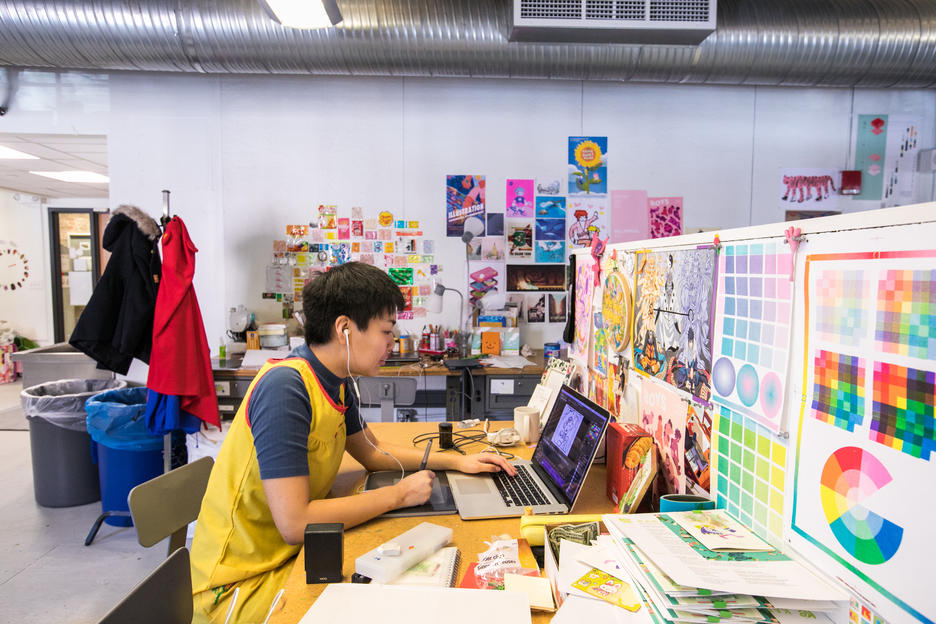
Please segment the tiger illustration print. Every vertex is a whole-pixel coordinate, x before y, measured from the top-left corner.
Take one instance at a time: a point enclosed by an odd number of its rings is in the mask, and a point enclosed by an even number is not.
[[[832,176],[828,175],[814,176],[804,176],[806,175],[795,176],[783,175],[783,182],[786,187],[786,191],[782,199],[793,202],[802,203],[803,201],[813,199],[813,192],[815,189],[815,201],[820,201],[829,198],[830,192],[835,192],[836,190]],[[796,197],[798,191],[798,200]]]

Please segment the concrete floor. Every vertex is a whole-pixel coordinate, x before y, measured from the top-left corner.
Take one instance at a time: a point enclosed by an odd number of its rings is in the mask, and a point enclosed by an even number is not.
[[[84,541],[94,521],[101,512],[100,502],[69,508],[47,508],[39,506],[34,499],[29,438],[28,431],[0,431],[0,473],[5,476],[4,486],[0,490],[0,582],[0,623],[34,624],[96,622],[166,557],[167,541],[148,549],[138,545],[134,529],[103,524],[92,544],[86,547]],[[2,384],[0,388],[0,411],[18,404],[21,384]]]

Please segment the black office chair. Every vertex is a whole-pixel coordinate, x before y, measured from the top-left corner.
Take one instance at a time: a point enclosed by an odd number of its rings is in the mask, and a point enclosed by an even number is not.
[[[188,523],[197,519],[214,460],[207,456],[181,466],[134,487],[128,495],[128,502],[139,543],[145,547],[151,547],[169,536],[168,555],[185,546]]]
[[[100,620],[98,624],[191,624],[193,616],[192,580],[191,575],[189,551],[183,547],[175,551]]]
[[[394,407],[413,405],[416,399],[417,379],[410,377],[403,377],[387,376],[385,377],[363,377],[358,380],[358,385],[360,389],[362,406],[370,404],[379,404],[381,409],[381,420],[385,422],[392,422],[394,418]]]

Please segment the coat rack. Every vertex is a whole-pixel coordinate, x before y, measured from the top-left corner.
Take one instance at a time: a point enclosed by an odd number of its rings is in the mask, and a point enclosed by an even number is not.
[[[163,230],[171,219],[170,212],[170,191],[164,189],[162,192],[162,215],[160,219],[160,224]]]

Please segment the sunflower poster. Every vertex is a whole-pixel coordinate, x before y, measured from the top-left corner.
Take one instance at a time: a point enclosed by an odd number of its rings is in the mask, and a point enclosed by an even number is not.
[[[447,237],[461,237],[463,232],[465,220],[470,217],[478,217],[484,224],[485,220],[485,175],[447,175],[446,180],[446,205]]]
[[[568,150],[568,195],[604,195],[608,194],[607,169],[608,143],[607,137],[569,137]]]

